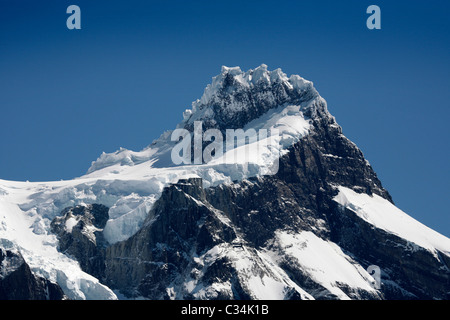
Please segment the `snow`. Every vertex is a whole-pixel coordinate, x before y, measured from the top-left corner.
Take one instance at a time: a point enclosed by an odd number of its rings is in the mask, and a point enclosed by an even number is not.
[[[414,244],[430,251],[438,258],[437,254],[437,250],[449,256],[450,256],[450,239],[424,225],[405,213],[387,200],[375,194],[371,196],[364,193],[358,193],[348,188],[342,186],[338,186],[339,194],[333,199],[342,206],[356,213],[359,217],[378,228],[398,236]]]
[[[289,81],[295,89],[296,88],[302,90],[306,89],[313,86],[313,83],[310,81],[306,80],[303,78],[297,75],[292,75],[289,79]]]
[[[88,171],[90,173],[95,171],[118,163],[121,165],[132,165],[146,161],[151,157],[156,150],[152,149],[146,149],[140,152],[131,151],[121,147],[118,151],[110,154],[103,152],[97,161],[94,161]]]
[[[224,79],[226,78],[228,74],[232,76],[239,85],[243,88],[250,88],[261,82],[270,85],[276,82],[283,82],[287,87],[300,90],[305,90],[312,87],[313,83],[297,75],[293,75],[288,78],[286,74],[281,71],[281,69],[276,69],[270,72],[267,65],[262,64],[258,67],[244,72],[238,67],[230,67],[222,66],[221,73],[212,79],[212,83],[207,85],[201,98],[192,103],[192,113],[198,112],[202,107],[209,104],[214,98],[222,87]],[[233,105],[231,104],[226,106],[231,110],[233,109]]]
[[[21,254],[34,273],[60,285],[65,294],[71,299],[82,299],[107,300],[116,299],[115,294],[108,288],[100,283],[97,279],[82,271],[79,266],[78,262],[61,253],[57,249],[57,241],[55,236],[50,234],[35,234],[32,227],[35,217],[27,215],[19,208],[17,204],[13,204],[24,194],[10,192],[7,196],[0,197],[0,214],[2,222],[6,224],[6,228],[0,228],[0,240],[8,239]],[[24,184],[22,183],[17,183],[16,187]]]
[[[12,252],[17,256],[8,258],[9,259],[4,259],[0,265],[0,279],[7,277],[10,274],[18,269],[22,265],[23,261],[19,255],[20,253],[16,246],[10,241],[6,239],[0,239],[0,253],[4,256],[6,256],[6,250]]]
[[[370,284],[373,279],[368,272],[355,262],[338,247],[335,243],[321,239],[310,231],[306,231],[296,234],[278,230],[268,254],[272,256],[274,260],[279,261],[280,257],[286,255],[294,259],[296,265],[307,273],[310,278],[324,287],[340,299],[347,300],[351,298],[337,286],[345,284],[354,289],[359,288],[367,291],[376,293],[375,289]]]
[[[196,273],[203,273],[216,261],[220,259],[226,258],[232,265],[236,269],[240,284],[250,292],[252,299],[261,300],[279,300],[284,299],[288,290],[293,288],[300,294],[302,298],[308,300],[313,299],[313,297],[293,282],[285,272],[272,260],[271,256],[264,252],[243,246],[241,247],[233,247],[232,244],[223,243],[215,246],[196,259],[203,266],[202,270]],[[187,279],[184,284],[184,289],[195,296],[197,298],[202,299],[214,297],[217,292],[224,291],[229,293],[233,292],[229,281],[221,282],[215,282],[210,286],[206,287],[202,284],[193,279]]]
[[[66,220],[65,224],[65,228],[68,233],[72,233],[72,230],[74,226],[76,226],[79,221],[79,220],[72,216],[68,219]]]

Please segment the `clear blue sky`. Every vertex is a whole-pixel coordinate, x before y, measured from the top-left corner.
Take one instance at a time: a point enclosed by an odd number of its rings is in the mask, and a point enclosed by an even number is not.
[[[167,129],[172,129],[182,119],[182,111],[201,95],[204,88],[223,65],[239,66],[244,70],[266,63],[271,70],[280,67],[287,74],[298,74],[313,82],[348,137],[360,147],[399,207],[420,221],[450,237],[448,156],[450,83],[450,1],[242,1],[115,1],[55,0],[49,1],[0,0],[0,179],[37,181],[67,179],[82,175],[102,151],[112,152],[121,147],[139,151]],[[381,7],[382,30],[366,29],[366,9],[371,3]],[[81,7],[82,30],[68,30],[66,8],[73,3]]]

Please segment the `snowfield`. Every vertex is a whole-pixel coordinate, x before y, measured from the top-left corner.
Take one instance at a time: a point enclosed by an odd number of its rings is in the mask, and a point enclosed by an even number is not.
[[[337,245],[332,242],[326,241],[318,237],[312,232],[303,232],[296,234],[281,231],[276,234],[270,253],[276,260],[280,260],[279,253],[281,252],[294,260],[315,282],[319,283],[331,293],[340,299],[349,301],[350,297],[337,286],[344,284],[352,288],[357,288],[371,292],[376,293],[375,289],[370,285],[374,280],[369,273],[342,251]]]
[[[33,232],[36,221],[40,221],[39,217],[27,214],[21,210],[17,204],[12,203],[11,198],[2,197],[0,200],[0,217],[2,222],[0,226],[0,243],[4,246],[6,242],[5,239],[9,240],[13,248],[19,251],[34,273],[60,285],[60,286],[69,299],[108,300],[116,299],[116,295],[107,287],[99,283],[97,279],[82,271],[76,261],[61,253],[57,249],[57,238],[53,235],[41,232],[37,233]]]

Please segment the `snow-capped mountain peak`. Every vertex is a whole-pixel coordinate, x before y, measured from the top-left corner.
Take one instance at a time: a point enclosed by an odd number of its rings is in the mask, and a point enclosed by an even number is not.
[[[238,128],[257,118],[269,110],[285,104],[303,105],[319,97],[318,92],[313,88],[313,83],[297,75],[288,76],[279,69],[269,71],[267,65],[263,64],[256,68],[243,72],[240,67],[230,67],[222,66],[221,73],[213,78],[211,83],[207,85],[201,98],[192,103],[192,108],[185,111],[183,115],[183,121],[178,125],[184,127],[191,125],[193,121],[205,121],[209,127],[230,128]]]
[[[222,66],[221,73],[212,78],[212,82],[207,85],[201,98],[191,103],[193,108],[183,111],[182,121],[175,127],[186,129],[193,133],[194,122],[201,121],[204,130],[211,128],[216,128],[223,131],[227,129],[248,129],[249,123],[253,121],[253,127],[257,126],[258,119],[265,115],[266,119],[260,121],[266,121],[269,115],[281,117],[285,107],[292,106],[298,106],[298,114],[302,119],[314,117],[318,114],[333,119],[327,110],[326,103],[313,86],[312,82],[304,79],[296,74],[289,77],[279,69],[268,71],[267,65],[263,64],[256,68],[243,72],[240,67],[230,67]],[[88,171],[89,174],[101,169],[119,164],[123,166],[131,166],[152,160],[158,166],[171,166],[171,162],[167,160],[167,153],[175,145],[171,140],[172,130],[168,130],[141,151],[136,152],[123,148],[113,153],[104,153],[95,161],[91,165]]]
[[[8,244],[1,253],[2,260],[8,255],[26,263],[33,273],[59,286],[66,296],[75,299],[114,299],[118,290],[129,297],[142,297],[152,299],[313,299],[418,298],[445,298],[450,280],[450,240],[417,222],[397,208],[360,150],[342,134],[342,130],[328,111],[326,103],[311,82],[296,75],[288,76],[279,69],[271,71],[264,64],[244,72],[238,67],[224,67],[206,88],[201,98],[195,101],[174,130],[168,130],[146,148],[137,152],[122,148],[114,153],[102,153],[85,175],[69,181],[39,182],[17,182],[0,180],[0,244]],[[172,153],[180,143],[179,138],[187,144],[182,153],[196,150],[196,131],[200,127],[200,151],[208,144],[203,135],[209,129],[227,139],[228,130],[235,134],[230,145],[224,140],[216,145],[215,156],[211,161],[175,162]],[[366,268],[374,264],[382,271],[383,283],[375,288],[372,284],[373,279]]]

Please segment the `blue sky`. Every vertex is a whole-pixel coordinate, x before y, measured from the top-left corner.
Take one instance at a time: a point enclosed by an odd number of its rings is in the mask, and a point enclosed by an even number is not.
[[[40,181],[66,179],[83,175],[91,164],[103,151],[112,152],[121,147],[140,151],[165,130],[174,128],[191,102],[200,97],[205,87],[224,65],[250,69],[264,63],[271,69],[280,68],[287,74],[298,74],[313,82],[348,137],[360,147],[399,207],[420,221],[450,237],[448,156],[450,81],[450,2],[446,1],[209,1],[117,1],[51,0],[45,1],[0,0],[0,179]],[[81,8],[82,30],[68,30],[66,8],[74,3]],[[382,30],[368,30],[366,8],[374,3],[381,8]]]

